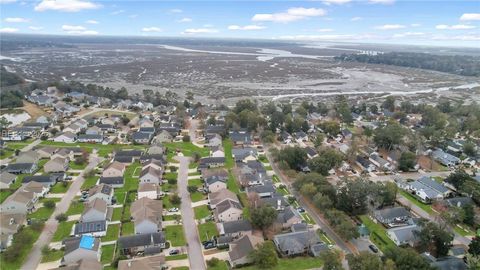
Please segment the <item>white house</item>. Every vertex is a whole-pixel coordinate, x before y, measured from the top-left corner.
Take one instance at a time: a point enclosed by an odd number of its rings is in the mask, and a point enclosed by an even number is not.
[[[140,183],[138,191],[138,199],[140,199],[144,197],[151,199],[157,199],[162,196],[162,192],[159,184],[153,183]]]
[[[107,203],[101,199],[97,198],[87,204],[86,203],[85,209],[80,218],[81,223],[82,222],[90,222],[106,220],[107,212]]]
[[[70,143],[74,143],[76,139],[76,135],[71,132],[68,132],[68,131],[59,135],[52,140],[56,142]]]
[[[230,200],[226,200],[216,205],[216,207],[214,211],[215,218],[217,222],[225,222],[238,220],[242,218],[243,214],[242,206],[238,202]]]

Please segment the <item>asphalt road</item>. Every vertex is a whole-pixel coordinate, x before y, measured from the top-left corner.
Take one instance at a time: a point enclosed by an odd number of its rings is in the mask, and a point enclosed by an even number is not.
[[[188,183],[188,177],[189,157],[177,156],[176,158],[180,163],[178,173],[178,187],[179,195],[181,198],[181,206],[180,208],[187,247],[189,261],[191,269],[205,270],[206,267],[197,227],[196,225],[194,212],[191,203],[190,195],[187,189]]]
[[[45,226],[37,241],[34,243],[33,247],[26,260],[22,266],[21,270],[32,270],[36,269],[41,259],[41,250],[43,246],[48,245],[51,241],[56,230],[58,226],[58,222],[55,218],[58,214],[65,213],[68,209],[76,194],[80,191],[81,187],[85,180],[83,176],[85,172],[90,170],[94,168],[99,163],[101,158],[97,156],[96,152],[91,154],[89,159],[89,163],[83,172],[78,176],[74,179],[72,184],[68,190],[64,195],[59,203],[57,203],[56,207],[53,213],[50,218],[46,221]]]

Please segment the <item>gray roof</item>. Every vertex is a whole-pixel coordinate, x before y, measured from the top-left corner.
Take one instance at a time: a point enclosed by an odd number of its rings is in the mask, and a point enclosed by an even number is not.
[[[222,213],[227,210],[231,208],[243,209],[240,203],[229,199],[227,199],[216,205],[216,207],[215,211],[218,213]]]
[[[230,234],[245,231],[250,231],[252,230],[252,226],[250,222],[247,220],[238,220],[234,221],[226,222],[222,223],[223,229],[225,234]]]
[[[81,134],[78,136],[78,140],[103,140],[103,135],[97,134]]]
[[[206,185],[210,185],[216,182],[221,182],[226,183],[226,179],[224,177],[220,177],[216,175],[214,175],[207,177],[204,181],[208,184]]]
[[[124,178],[122,177],[100,177],[99,184],[117,185],[123,185],[124,181]]]
[[[257,154],[257,150],[253,148],[235,148],[233,149],[232,150],[232,154],[235,158],[235,159],[239,160],[243,160],[243,159],[251,154],[255,155]]]
[[[7,184],[9,184],[16,179],[17,176],[13,174],[6,172],[8,171],[3,171],[0,175],[0,182]]]
[[[403,207],[395,207],[391,208],[387,208],[380,210],[373,211],[376,218],[382,222],[392,220],[398,218],[407,218],[411,217],[411,215],[409,211]]]
[[[397,228],[388,229],[387,231],[395,235],[399,242],[407,242],[411,241],[415,239],[415,236],[414,231],[417,231],[421,229],[416,225],[408,225],[410,226],[395,227]]]
[[[247,193],[255,192],[256,193],[275,193],[275,188],[272,183],[266,183],[263,185],[261,185],[249,187],[247,189]]]
[[[277,217],[277,222],[280,223],[287,223],[290,219],[294,217],[298,217],[301,218],[300,215],[297,210],[295,210],[292,206],[288,206],[290,207],[287,207],[283,210],[278,212]]]
[[[163,232],[158,232],[156,233],[138,234],[129,236],[125,236],[121,237],[117,241],[121,248],[126,249],[135,247],[159,245],[165,243],[165,236]]]
[[[439,270],[466,270],[468,266],[464,263],[462,259],[454,257],[448,256],[450,257],[446,257],[439,259],[438,259],[434,262],[431,263],[431,265]]]
[[[32,163],[12,163],[7,166],[7,170],[10,171],[28,170],[29,170],[36,164]]]
[[[427,194],[429,198],[433,198],[438,196],[440,194],[444,194],[444,193],[449,191],[449,189],[432,179],[432,178],[425,176],[415,181],[410,184],[412,188],[418,190],[422,190]]]
[[[82,222],[75,224],[75,235],[77,235],[89,233],[101,232],[106,230],[106,222],[107,221],[103,220],[102,221],[84,222]]]
[[[275,235],[273,240],[281,251],[294,250],[302,250],[311,246],[315,244],[322,243],[315,231],[300,231],[298,232],[293,232],[282,234]]]
[[[32,176],[25,176],[23,179],[23,183],[27,183],[33,181],[41,183],[52,183],[56,181],[56,178],[49,175],[34,175]]]
[[[468,197],[456,197],[452,198],[449,198],[444,200],[445,203],[449,206],[463,207],[463,206],[474,203],[473,202],[472,199]]]

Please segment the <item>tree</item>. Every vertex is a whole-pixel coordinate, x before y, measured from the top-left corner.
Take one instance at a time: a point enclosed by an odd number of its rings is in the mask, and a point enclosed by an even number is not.
[[[339,185],[337,197],[337,208],[344,211],[350,215],[354,215],[365,214],[368,209],[368,201],[370,194],[371,196],[375,188],[372,188],[372,184],[364,179],[359,179],[357,180],[345,180]]]
[[[181,200],[180,196],[176,193],[173,194],[169,196],[169,201],[174,205],[180,205],[181,201]]]
[[[337,250],[328,250],[330,251],[323,252],[320,256],[320,257],[324,263],[323,268],[323,270],[339,270],[343,269],[339,251]]]
[[[325,121],[321,123],[320,122],[319,126],[324,132],[330,136],[335,136],[340,133],[340,126],[338,122],[334,121]]]
[[[395,110],[395,97],[393,96],[388,96],[382,104],[382,108],[392,112]]]
[[[325,210],[329,209],[333,207],[333,203],[330,198],[326,195],[320,193],[316,193],[318,194],[314,195],[313,200],[314,205],[319,209]]]
[[[391,249],[387,249],[385,253],[386,258],[394,262],[397,270],[409,270],[413,269],[418,270],[432,270],[432,268],[428,262],[414,250],[410,248],[404,248],[396,247]]]
[[[187,185],[187,189],[189,193],[194,193],[198,191],[198,187],[193,185],[189,185],[188,187]]]
[[[406,135],[406,130],[398,123],[394,121],[390,121],[387,125],[376,129],[374,132],[374,141],[377,146],[390,150],[396,145],[402,144],[404,135]]]
[[[462,207],[464,213],[464,217],[462,221],[464,223],[468,225],[473,226],[475,225],[475,213],[473,205],[471,203],[463,206]]]
[[[469,270],[476,270],[480,269],[480,256],[474,256],[470,254],[466,254],[467,268]]]
[[[445,177],[445,182],[452,184],[456,189],[460,189],[464,184],[466,182],[471,179],[470,178],[470,177],[464,170],[460,169],[452,173],[446,178]]]
[[[251,219],[252,224],[257,227],[263,230],[271,226],[276,219],[277,217],[277,211],[272,207],[268,205],[262,205],[262,206],[255,208],[251,209],[250,213]]]
[[[296,146],[294,147],[287,147],[279,151],[276,158],[276,161],[285,161],[291,169],[298,169],[305,165],[307,159],[307,155],[306,151],[302,148]]]
[[[64,213],[60,213],[62,214],[58,214],[55,218],[57,221],[61,223],[62,222],[64,222],[68,220],[68,216]]]
[[[476,236],[478,237],[474,237],[470,243],[469,246],[468,252],[473,255],[475,256],[479,256],[480,254],[480,237]]]
[[[357,227],[352,221],[349,216],[342,211],[336,209],[333,209],[325,211],[325,216],[334,229],[343,239],[348,240],[360,237]]]
[[[379,256],[376,255],[366,251],[362,251],[357,255],[350,254],[346,256],[350,269],[353,270],[383,270],[383,264]]]
[[[43,202],[43,206],[49,209],[51,209],[55,208],[56,205],[54,201],[52,200],[47,200]]]
[[[336,102],[335,106],[336,110],[340,117],[343,123],[351,124],[353,121],[353,119],[351,111],[347,102],[347,100],[345,96],[341,95],[336,98]]]
[[[261,269],[269,269],[275,267],[278,263],[278,259],[277,255],[276,250],[272,242],[268,241],[261,244],[258,244],[255,250],[252,251],[249,255],[249,256],[253,263]]]
[[[419,245],[420,250],[429,252],[433,255],[437,257],[445,256],[448,252],[451,244],[453,240],[453,234],[447,231],[439,225],[435,223],[431,222],[426,222],[422,227],[420,231],[415,233],[419,240]]]
[[[468,141],[464,143],[463,147],[463,151],[466,155],[474,157],[476,153],[475,147],[475,144],[473,142],[469,141]]]
[[[332,148],[323,148],[319,151],[319,155],[308,161],[308,165],[311,170],[326,176],[332,168],[334,168],[341,164],[343,157],[341,153],[337,151]]]
[[[373,114],[377,114],[378,112],[378,106],[375,104],[373,104],[369,106],[369,111]]]
[[[317,133],[315,138],[313,142],[315,147],[317,148],[321,146],[322,145],[325,138],[324,134],[322,133]]]
[[[416,164],[416,156],[413,152],[405,151],[407,152],[402,152],[401,157],[400,155],[398,169],[402,171],[407,172],[414,168]]]
[[[257,105],[249,99],[244,99],[237,102],[236,105],[233,110],[236,114],[238,114],[243,111],[257,111]]]
[[[219,264],[220,260],[218,258],[214,257],[210,258],[212,259],[206,261],[207,265],[209,268],[213,268],[217,266]]]

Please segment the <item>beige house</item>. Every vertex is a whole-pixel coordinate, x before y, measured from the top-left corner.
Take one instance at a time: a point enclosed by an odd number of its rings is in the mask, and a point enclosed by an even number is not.
[[[63,241],[65,247],[65,251],[64,256],[62,260],[62,265],[67,265],[76,263],[80,260],[87,260],[100,261],[100,254],[101,256],[100,247],[100,238],[96,238],[86,235],[82,235],[84,236],[78,237],[70,238]]]
[[[107,219],[107,203],[101,199],[96,198],[92,201],[86,204],[83,212],[80,218],[80,222],[87,222],[102,221]]]
[[[162,175],[162,170],[156,169],[152,167],[154,166],[149,166],[142,170],[139,177],[140,183],[155,183],[157,184],[161,183]]]
[[[87,259],[82,259],[74,263],[72,263],[62,267],[51,269],[52,270],[101,270],[103,269],[103,265],[99,262],[97,260]]]
[[[214,211],[215,218],[217,222],[225,222],[238,220],[242,218],[243,214],[242,206],[238,202],[230,200],[224,200],[224,201],[216,205],[216,207]]]
[[[263,238],[258,236],[250,235],[245,235],[236,241],[230,244],[230,249],[228,253],[229,255],[229,259],[230,265],[234,267],[252,262],[251,260],[250,253],[255,249],[257,245],[263,243]]]
[[[58,150],[59,149],[55,147],[45,146],[47,147],[43,147],[37,150],[37,152],[40,158],[46,158],[50,159]]]
[[[44,170],[46,173],[57,172],[65,172],[68,170],[69,164],[69,160],[65,158],[57,157],[47,162],[44,166]]]
[[[112,199],[114,195],[114,191],[112,186],[104,184],[100,184],[93,187],[89,190],[89,194],[88,201],[91,202],[98,198],[104,201],[109,205],[112,203]]]
[[[154,233],[158,232],[162,230],[162,222],[163,202],[160,200],[154,200],[144,197],[139,199],[132,203],[130,210],[132,218],[134,223],[135,229],[135,233],[138,234]]]
[[[138,193],[138,199],[144,198],[145,197],[151,199],[157,199],[161,197],[162,193],[160,185],[155,183],[141,183],[139,184]]]
[[[222,189],[216,192],[210,193],[209,192],[208,196],[210,207],[211,209],[215,209],[218,204],[226,200],[230,200],[234,201],[239,202],[237,195],[231,191],[227,189]]]
[[[9,188],[11,184],[15,182],[17,178],[17,175],[9,173],[6,171],[2,171],[4,172],[0,173],[0,189],[7,189]]]
[[[124,174],[126,167],[126,165],[117,161],[113,161],[102,173],[102,176],[105,177],[122,177]]]
[[[164,253],[159,255],[144,257],[140,257],[132,259],[119,261],[118,266],[118,270],[157,270],[163,269],[167,266]]]

